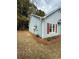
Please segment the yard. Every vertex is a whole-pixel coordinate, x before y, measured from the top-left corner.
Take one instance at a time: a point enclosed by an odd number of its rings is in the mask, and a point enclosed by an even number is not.
[[[48,44],[43,41],[40,39],[38,40],[37,36],[36,38],[35,35],[32,34],[27,31],[17,31],[17,59],[61,59],[61,41],[60,40],[54,43],[55,42],[51,42],[54,44],[49,44],[48,42]],[[58,37],[58,39],[59,39],[59,38]],[[41,44],[41,42],[42,42],[42,43]]]

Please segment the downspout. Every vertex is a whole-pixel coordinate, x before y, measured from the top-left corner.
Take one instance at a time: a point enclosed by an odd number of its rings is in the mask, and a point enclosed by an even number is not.
[[[42,18],[40,16],[41,26],[41,38],[42,36]]]

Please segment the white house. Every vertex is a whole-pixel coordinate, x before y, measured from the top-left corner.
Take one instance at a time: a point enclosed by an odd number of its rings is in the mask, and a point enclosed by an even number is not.
[[[45,38],[50,37],[61,35],[61,12],[60,8],[55,10],[54,10],[47,14],[46,16],[42,17],[32,14],[30,17],[29,27],[29,31],[35,34],[35,35],[39,35],[41,38]]]

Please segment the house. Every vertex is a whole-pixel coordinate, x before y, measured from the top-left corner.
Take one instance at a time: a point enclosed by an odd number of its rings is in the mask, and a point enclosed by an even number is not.
[[[54,10],[49,13],[43,17],[38,16],[33,14],[30,16],[29,29],[29,31],[35,34],[36,35],[38,35],[42,38],[52,37],[56,36],[61,35],[61,12],[60,8],[55,10]]]

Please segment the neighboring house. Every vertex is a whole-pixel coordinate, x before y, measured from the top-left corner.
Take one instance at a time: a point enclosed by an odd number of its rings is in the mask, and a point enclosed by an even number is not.
[[[51,37],[60,35],[61,33],[61,10],[59,9],[57,9],[53,11],[46,15],[47,16],[42,17],[32,14],[30,17],[29,27],[29,31],[35,34],[36,35],[38,35],[43,38]]]

